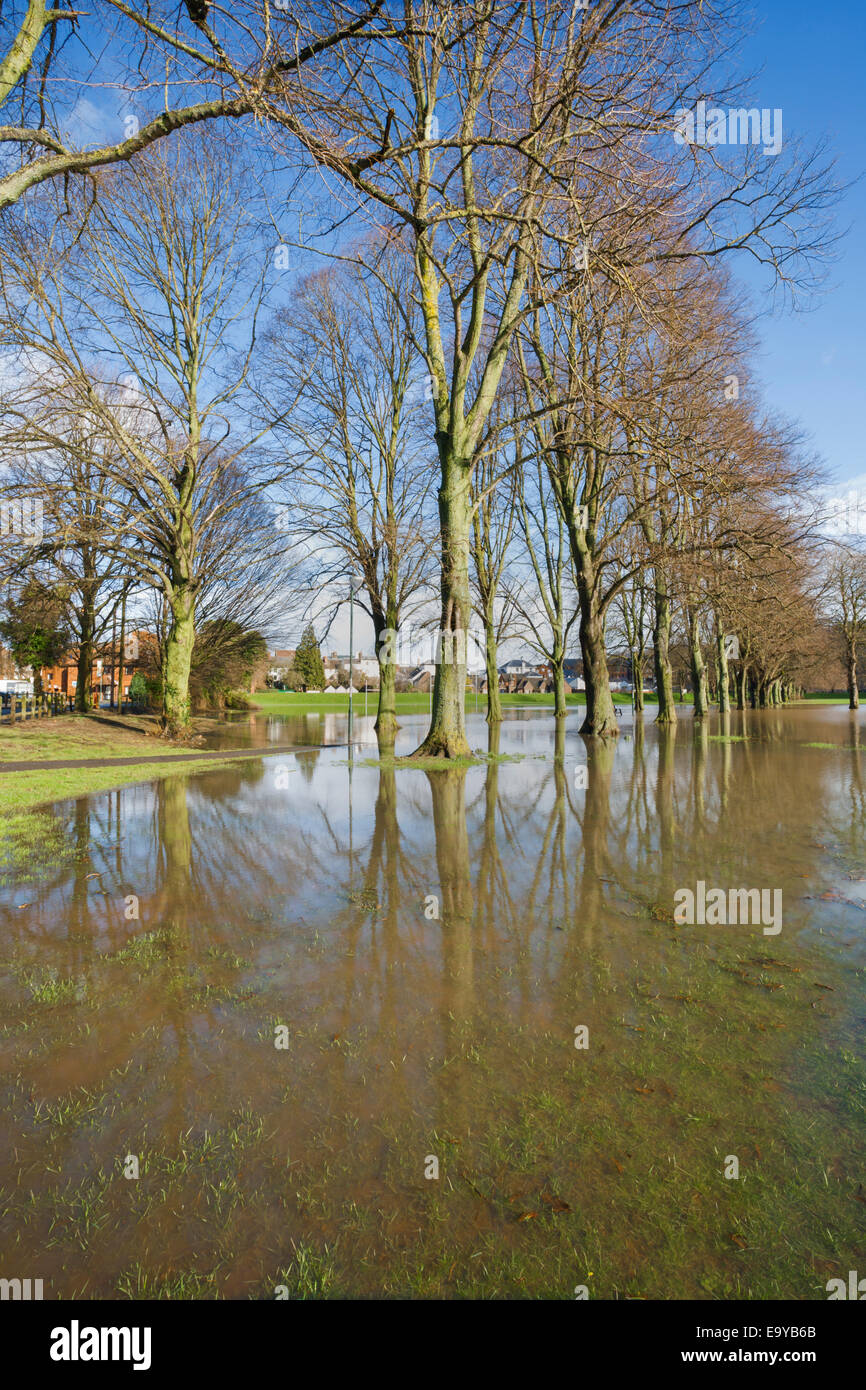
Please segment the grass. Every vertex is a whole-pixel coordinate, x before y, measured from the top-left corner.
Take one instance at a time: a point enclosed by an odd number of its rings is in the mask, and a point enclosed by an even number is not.
[[[823,695],[807,693],[798,701],[792,703],[827,704],[848,704],[849,700],[847,693],[841,692],[832,692],[827,695]]]
[[[326,695],[276,691],[260,691],[253,697],[255,706],[263,710],[284,713],[326,711],[348,711],[349,696],[344,694]],[[502,708],[554,708],[554,694],[515,694],[500,695]],[[402,713],[427,713],[430,706],[430,696],[425,693],[405,692],[396,695],[396,711],[398,716]],[[585,693],[566,695],[567,706],[577,708],[585,706]],[[369,691],[367,698],[368,714],[376,714],[378,696],[377,691]],[[475,713],[476,697],[474,692],[466,691],[465,706],[467,713]],[[613,699],[616,704],[631,706],[631,695],[614,692]],[[353,703],[354,714],[364,711],[364,696],[362,692],[354,696]],[[487,711],[487,695],[478,694],[477,701],[479,713]],[[645,700],[651,701],[654,697],[645,696]]]
[[[18,870],[20,881],[26,881],[28,863],[60,863],[74,853],[52,816],[38,813],[38,808],[60,800],[105,791],[143,781],[157,780],[179,772],[171,763],[149,763],[147,757],[180,755],[191,750],[183,746],[168,744],[156,736],[156,718],[145,716],[124,716],[123,720],[102,714],[62,716],[0,726],[0,871]],[[142,756],[142,762],[123,766],[33,769],[3,772],[4,763],[23,761],[63,761],[82,758],[109,758]],[[182,764],[184,771],[199,772],[229,766],[226,760],[215,753],[213,757]]]
[[[21,1155],[5,1176],[5,1220],[62,1275],[85,1281],[74,1296],[197,1300],[215,1298],[572,1298],[579,1284],[594,1298],[803,1299],[823,1297],[826,1280],[855,1266],[862,1248],[861,1137],[866,1105],[862,1038],[843,1039],[837,1019],[813,1012],[820,988],[862,987],[862,975],[818,953],[673,931],[647,901],[634,916],[636,963],[612,973],[604,951],[581,948],[563,970],[562,1007],[545,1027],[527,1026],[508,1011],[480,1018],[449,1013],[447,1046],[435,1046],[420,1017],[394,1020],[394,1034],[356,1025],[337,1035],[327,1016],[293,1021],[291,1053],[275,1053],[267,1020],[286,1018],[284,982],[265,981],[219,1045],[228,1017],[185,1016],[172,997],[221,982],[222,951],[193,982],[184,932],[161,928],[106,956],[91,945],[82,959],[94,991],[87,1007],[58,999],[54,1038],[56,1061],[87,1040],[75,1027],[99,1026],[109,1006],[131,1019],[150,996],[167,1000],[168,1017],[198,1041],[219,1081],[196,1108],[162,1113],[162,1101],[186,1075],[146,1032],[88,1084],[71,1085],[68,1065],[35,1076],[24,1051],[20,1084],[10,1081],[8,1104]],[[43,994],[63,981],[11,965],[21,987],[21,1019],[45,1017]],[[527,963],[515,954],[504,969],[501,990],[523,983]],[[590,1049],[581,1053],[572,1044],[573,1019],[590,1018]],[[128,1151],[140,1159],[140,1178],[130,1182],[121,1171]],[[739,1180],[727,1181],[724,1168],[732,1153],[740,1162]],[[370,1089],[370,1104],[349,1110],[352,1096]],[[438,1178],[427,1180],[428,1155],[439,1159]],[[606,999],[595,1022],[584,1010]]]
[[[442,757],[426,757],[383,755],[379,757],[364,760],[363,765],[368,767],[401,770],[446,771],[488,764],[501,764],[521,762],[530,754],[492,754],[478,749],[468,755],[450,758]],[[545,756],[536,754],[530,756],[539,757]]]
[[[156,717],[128,715],[124,717],[93,713],[82,715],[66,715],[14,723],[4,722],[0,728],[0,769],[4,762],[56,760],[98,757],[128,757],[140,752],[150,754],[179,754],[189,750],[159,739]]]

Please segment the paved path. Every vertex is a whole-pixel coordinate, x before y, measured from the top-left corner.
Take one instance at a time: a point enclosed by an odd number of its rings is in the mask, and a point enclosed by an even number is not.
[[[309,746],[285,745],[270,745],[266,747],[236,750],[208,750],[179,754],[150,754],[131,757],[68,759],[56,759],[36,761],[0,761],[0,773],[9,772],[83,768],[102,768],[151,764],[172,764],[193,761],[256,758],[278,753],[300,753],[319,752],[327,748],[348,748],[347,743]]]

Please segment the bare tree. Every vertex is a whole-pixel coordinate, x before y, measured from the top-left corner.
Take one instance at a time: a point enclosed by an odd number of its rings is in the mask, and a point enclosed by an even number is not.
[[[101,428],[100,475],[89,488],[89,496],[114,498],[113,525],[102,534],[102,545],[122,566],[161,588],[171,618],[164,648],[163,727],[170,736],[186,731],[189,721],[189,678],[198,598],[215,564],[233,564],[223,540],[225,514],[246,506],[251,492],[277,477],[262,441],[267,425],[251,430],[242,410],[263,289],[264,255],[255,258],[250,218],[232,181],[230,155],[222,144],[200,138],[140,155],[128,172],[107,174],[98,205],[91,209],[79,234],[64,243],[56,222],[44,236],[36,219],[22,219],[1,257],[8,306],[3,337],[43,370],[40,379],[15,384],[4,394],[3,409],[32,447],[74,449],[67,426],[70,406]]]
[[[498,655],[499,644],[509,631],[514,615],[513,592],[502,587],[512,549],[517,511],[518,470],[515,466],[515,444],[511,419],[513,412],[502,391],[496,401],[471,476],[472,536],[471,540],[473,605],[482,623],[484,634],[484,654],[487,683],[487,723],[492,726],[501,722],[502,712],[499,688]]]
[[[0,144],[5,147],[0,173],[0,208],[8,207],[41,183],[74,175],[94,178],[101,169],[127,161],[173,132],[205,123],[253,116],[282,125],[292,134],[302,135],[306,127],[297,114],[309,116],[313,96],[300,75],[326,58],[331,48],[365,38],[371,19],[383,9],[384,0],[353,4],[340,0],[320,0],[316,6],[289,10],[271,0],[242,0],[228,7],[209,0],[189,0],[164,14],[134,0],[102,0],[92,10],[47,8],[44,0],[28,0],[25,13],[7,11],[0,19],[0,109],[7,113],[7,123],[0,126]],[[113,90],[121,92],[120,109],[105,114],[94,104],[105,88],[105,74],[110,71]],[[96,112],[97,129],[82,129],[81,111]]]
[[[411,268],[397,247],[380,254],[376,277],[357,264],[319,271],[301,281],[289,305],[278,314],[268,341],[268,385],[279,384],[296,403],[277,433],[285,441],[292,477],[280,509],[280,523],[298,553],[314,553],[316,605],[328,603],[329,581],[355,574],[360,581],[359,602],[373,622],[380,677],[376,728],[382,742],[393,743],[396,726],[395,680],[400,626],[430,589],[429,501],[432,472],[420,421],[426,407],[417,369],[417,354],[405,319]]]
[[[530,641],[550,665],[554,686],[554,712],[557,720],[567,716],[564,663],[572,629],[580,614],[572,580],[571,553],[561,508],[555,504],[546,459],[538,457],[534,472],[525,468],[519,478],[519,511],[521,530],[534,581],[515,601],[531,635]]]
[[[838,544],[833,547],[829,561],[825,594],[826,609],[843,645],[850,709],[859,708],[858,649],[866,636],[866,553],[860,548]]]
[[[37,500],[42,510],[42,532],[37,544],[4,552],[3,571],[11,580],[47,568],[63,601],[64,623],[77,659],[75,707],[81,713],[90,709],[93,664],[99,643],[105,638],[123,580],[116,557],[103,547],[104,538],[113,530],[121,498],[116,484],[107,486],[105,450],[109,445],[99,421],[76,409],[74,400],[64,419],[62,407],[54,423],[55,439],[46,446],[38,440],[29,441],[13,429],[12,439],[4,439],[4,461],[7,467],[6,497]]]

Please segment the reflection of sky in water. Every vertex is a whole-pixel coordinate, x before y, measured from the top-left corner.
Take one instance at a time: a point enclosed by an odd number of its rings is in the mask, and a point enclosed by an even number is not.
[[[461,772],[469,848],[468,891],[503,924],[528,924],[531,948],[547,949],[549,934],[590,911],[606,932],[631,932],[636,901],[670,907],[674,891],[702,879],[710,886],[782,888],[786,941],[805,931],[861,953],[866,916],[855,904],[866,903],[866,789],[859,752],[850,750],[856,724],[844,709],[732,714],[729,733],[748,742],[721,742],[717,717],[702,735],[687,718],[671,737],[650,726],[637,743],[630,723],[614,746],[590,747],[579,735],[578,715],[568,717],[555,760],[555,722],[546,711],[509,711],[501,729],[500,761]],[[431,773],[397,769],[392,802],[382,803],[374,737],[372,716],[355,718],[356,750],[351,776],[346,746],[279,754],[216,772],[185,776],[58,804],[54,811],[74,858],[29,884],[0,889],[2,915],[15,935],[37,912],[40,937],[63,937],[72,923],[109,934],[124,894],[139,894],[143,922],[170,911],[179,897],[190,920],[202,922],[265,911],[285,922],[313,920],[326,928],[369,867],[377,835],[396,834],[403,859],[399,883],[404,915],[415,917],[420,896],[437,891],[443,868],[432,807]],[[231,723],[225,742],[310,744],[313,725],[323,745],[345,743],[345,716],[325,713],[281,719],[269,715]],[[411,752],[426,730],[426,714],[401,717],[396,753]],[[488,746],[484,717],[471,715],[467,725],[472,748]],[[484,882],[484,862],[494,854],[502,867],[497,883]],[[575,767],[589,762],[589,789],[575,786]],[[833,743],[833,749],[803,747],[806,742]]]
[[[731,1243],[732,1213],[716,1214],[720,1155],[739,1151],[768,1177],[749,1187],[750,1290],[763,1297],[822,1297],[812,1258],[854,1249],[861,1159],[862,989],[866,794],[854,720],[842,708],[732,715],[729,732],[747,742],[720,742],[718,716],[701,732],[686,718],[672,736],[650,724],[607,745],[582,741],[576,714],[558,731],[549,712],[509,712],[499,735],[501,759],[439,773],[375,764],[375,746],[359,745],[351,770],[345,747],[302,747],[346,740],[342,716],[234,721],[226,737],[267,746],[292,740],[298,749],[61,803],[41,815],[43,852],[0,892],[0,1080],[8,1142],[0,1154],[0,1186],[8,1196],[0,1242],[63,1298],[86,1288],[104,1297],[185,1271],[210,1272],[224,1297],[270,1297],[302,1244],[334,1252],[348,1295],[417,1292],[387,1261],[419,1261],[434,1297],[451,1296],[450,1269],[486,1296],[525,1295],[524,1272],[538,1269],[538,1293],[569,1298],[580,1269],[593,1268],[601,1297],[742,1297],[745,1265]],[[758,927],[673,927],[673,893],[702,879],[710,886],[782,889],[783,933],[766,938]],[[441,1152],[452,1187],[432,1220],[421,1162]],[[153,1166],[135,1191],[118,1174],[119,1154],[148,1152]],[[398,752],[417,747],[428,722],[424,714],[403,718]],[[516,1249],[529,1251],[519,1283],[503,1283]],[[485,720],[471,717],[469,744],[487,747]],[[589,1027],[590,1052],[574,1050],[575,1024]],[[126,895],[140,897],[140,920],[124,920]],[[273,1048],[275,1022],[289,1030],[289,1051]],[[440,918],[424,917],[430,894],[439,898]],[[383,1231],[397,1242],[380,1262]],[[550,1193],[568,1204],[550,1215]]]

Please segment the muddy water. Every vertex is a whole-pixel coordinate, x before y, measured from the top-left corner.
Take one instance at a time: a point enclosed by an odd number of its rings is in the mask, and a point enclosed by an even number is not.
[[[866,1266],[864,967],[866,960],[866,750],[859,716],[829,708],[737,714],[669,732],[625,722],[616,747],[594,748],[542,711],[510,711],[489,761],[443,772],[376,763],[371,721],[356,720],[357,748],[349,764],[342,716],[238,719],[223,741],[322,747],[60,803],[37,817],[32,860],[0,888],[0,1057],[4,1121],[0,1161],[0,1276],[43,1278],[46,1297],[482,1296],[697,1298],[824,1298],[827,1280]],[[782,892],[782,926],[676,924],[674,893],[698,885]],[[425,718],[403,718],[397,753],[416,747]],[[470,719],[470,744],[487,749],[485,722]]]

